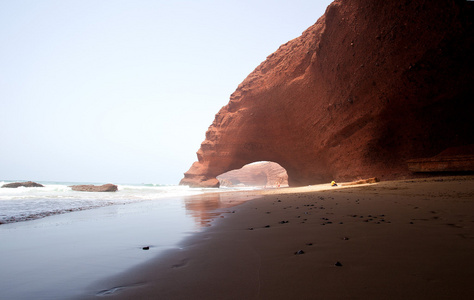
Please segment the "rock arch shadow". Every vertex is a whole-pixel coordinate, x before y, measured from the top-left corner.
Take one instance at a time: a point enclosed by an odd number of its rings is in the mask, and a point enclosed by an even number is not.
[[[217,176],[221,187],[244,187],[248,186],[271,187],[284,187],[288,186],[288,175],[286,169],[276,162],[268,161],[259,161],[251,163],[245,165],[241,168],[228,171]]]

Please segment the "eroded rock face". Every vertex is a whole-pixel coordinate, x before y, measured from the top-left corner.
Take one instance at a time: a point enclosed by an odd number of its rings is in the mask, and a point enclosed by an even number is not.
[[[451,172],[455,173],[464,172],[474,172],[474,145],[469,145],[467,146],[450,148],[433,157],[412,159],[407,161],[409,170],[413,172],[417,172],[421,173],[428,172],[433,172],[437,173],[442,172]]]
[[[197,153],[198,159],[185,174],[180,184],[195,186],[219,186],[216,176],[255,161],[275,161],[287,170],[290,185],[295,186],[335,181],[349,181],[359,178],[377,177],[383,179],[405,178],[412,176],[406,163],[409,159],[432,156],[450,147],[473,144],[474,78],[472,68],[474,64],[473,45],[474,33],[472,19],[474,2],[465,1],[408,1],[340,0],[332,3],[321,18],[299,37],[283,45],[260,65],[242,82],[231,96],[229,103],[220,110],[206,133],[206,138]]]
[[[237,170],[233,170],[220,175],[216,178],[219,180],[221,186],[235,186],[239,185],[250,186],[283,186],[288,185],[288,176],[286,170],[276,163],[270,162],[260,162],[253,164],[247,165]]]
[[[95,192],[115,192],[119,189],[118,188],[116,185],[112,184],[105,184],[100,186],[90,185],[77,185],[71,186],[71,189],[75,191]]]
[[[10,188],[27,187],[44,187],[43,185],[35,182],[29,181],[25,182],[18,182],[10,183],[2,185],[2,188]]]

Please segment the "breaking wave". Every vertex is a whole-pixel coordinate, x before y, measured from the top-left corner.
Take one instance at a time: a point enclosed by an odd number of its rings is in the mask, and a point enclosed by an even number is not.
[[[30,220],[45,217],[52,215],[106,206],[113,205],[127,204],[142,201],[152,201],[161,199],[195,195],[203,193],[216,191],[217,189],[193,189],[186,186],[167,186],[155,184],[129,185],[118,185],[118,192],[89,192],[73,191],[70,186],[84,183],[52,183],[38,182],[44,185],[44,187],[39,187],[27,188],[23,187],[15,188],[0,188],[0,224]],[[1,186],[12,181],[0,181]]]

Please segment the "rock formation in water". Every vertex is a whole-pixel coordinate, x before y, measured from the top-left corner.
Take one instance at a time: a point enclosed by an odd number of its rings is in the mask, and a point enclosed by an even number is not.
[[[70,186],[72,190],[76,191],[95,192],[115,192],[119,189],[118,188],[116,185],[112,184],[105,184],[100,186],[90,185],[76,185]]]
[[[27,187],[44,187],[43,185],[35,182],[29,181],[25,182],[18,182],[10,183],[2,185],[2,188],[10,188]]]
[[[249,186],[284,186],[288,185],[288,176],[286,170],[276,163],[270,162],[260,162],[258,163],[246,165],[240,169],[227,172],[216,177],[219,181],[221,186],[236,186],[240,185]]]
[[[227,104],[216,115],[197,154],[198,159],[185,174],[180,184],[195,186],[219,186],[216,176],[256,161],[274,161],[286,169],[291,187],[332,181],[346,181],[377,176],[381,180],[412,177],[406,161],[410,159],[433,156],[447,148],[474,144],[474,124],[472,120],[474,108],[474,58],[473,1],[420,1],[339,0],[332,3],[321,18],[299,37],[283,45],[254,70],[238,87]]]

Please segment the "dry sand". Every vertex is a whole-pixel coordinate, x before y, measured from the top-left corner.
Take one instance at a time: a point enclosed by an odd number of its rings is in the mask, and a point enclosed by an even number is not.
[[[264,197],[220,210],[222,214],[209,228],[185,241],[180,250],[169,251],[156,259],[123,274],[98,283],[91,287],[90,294],[80,299],[352,299],[472,299],[474,292],[474,176],[462,176],[404,181],[382,182],[374,184],[331,188],[327,185],[273,190],[258,192]],[[220,196],[222,201],[253,196],[250,191],[238,195],[225,193]]]

